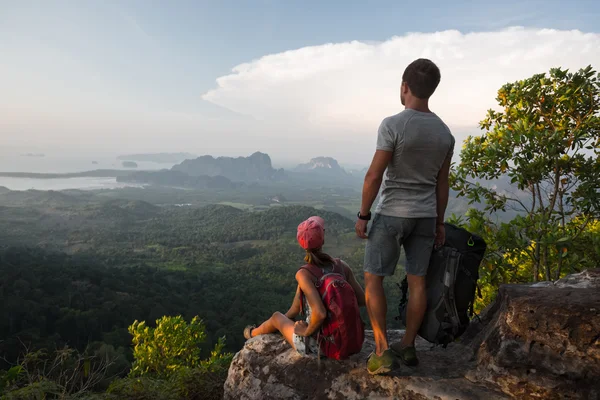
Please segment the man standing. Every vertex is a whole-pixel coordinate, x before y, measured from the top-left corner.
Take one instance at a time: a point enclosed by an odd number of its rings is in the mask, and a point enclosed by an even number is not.
[[[396,115],[384,119],[379,128],[375,155],[365,177],[361,205],[356,226],[356,235],[367,240],[364,265],[367,309],[374,333],[376,350],[369,358],[367,367],[370,374],[381,374],[392,370],[396,356],[407,365],[418,364],[414,343],[425,313],[427,304],[425,278],[434,244],[441,245],[445,242],[444,216],[449,194],[449,170],[454,149],[455,139],[441,119],[429,109],[428,101],[440,82],[440,70],[431,60],[417,59],[408,66],[402,75],[401,102],[405,110]],[[410,294],[408,303],[406,332],[401,342],[388,346],[386,325],[387,303],[383,286],[383,277],[393,275],[400,256],[402,246],[406,255],[406,271]],[[367,237],[367,225],[371,217],[371,207],[377,196],[383,181],[382,193]]]

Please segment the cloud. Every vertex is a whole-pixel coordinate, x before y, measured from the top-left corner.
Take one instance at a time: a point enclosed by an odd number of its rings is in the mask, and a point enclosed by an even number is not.
[[[330,139],[341,138],[364,140],[366,135],[371,138],[382,118],[400,111],[399,90],[402,73],[407,64],[416,58],[425,57],[434,60],[441,69],[442,81],[431,101],[431,108],[445,120],[461,141],[467,133],[472,133],[489,108],[496,108],[496,92],[504,83],[526,78],[536,73],[546,72],[553,67],[576,69],[592,64],[596,69],[600,69],[600,34],[515,27],[493,32],[463,33],[454,30],[432,33],[411,33],[377,43],[368,43],[357,41],[308,47],[265,56],[259,59],[234,67],[231,74],[217,78],[217,88],[204,94],[203,99],[268,124],[293,126],[295,130],[304,129],[308,132],[326,132]]]

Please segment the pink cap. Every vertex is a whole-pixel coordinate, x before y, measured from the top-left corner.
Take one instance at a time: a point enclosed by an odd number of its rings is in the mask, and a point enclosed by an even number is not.
[[[316,216],[312,216],[298,226],[297,235],[297,239],[300,245],[304,249],[317,249],[322,247],[324,243],[324,220],[320,217]]]

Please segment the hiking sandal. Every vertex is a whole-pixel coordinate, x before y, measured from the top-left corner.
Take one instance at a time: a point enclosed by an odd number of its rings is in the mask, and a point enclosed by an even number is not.
[[[256,328],[256,326],[254,325],[249,325],[245,327],[243,333],[245,339],[248,340],[252,338],[251,334],[252,330]]]

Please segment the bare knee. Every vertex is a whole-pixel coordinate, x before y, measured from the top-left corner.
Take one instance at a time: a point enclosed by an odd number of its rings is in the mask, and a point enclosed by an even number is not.
[[[384,277],[382,276],[375,275],[371,273],[367,272],[364,273],[365,285],[367,288],[377,286],[383,286],[383,281]]]
[[[280,330],[281,327],[284,319],[287,319],[287,317],[280,312],[274,312],[269,320],[273,323],[274,327]]]
[[[276,324],[279,325],[279,323],[283,317],[286,317],[280,312],[277,311],[273,313],[270,319]]]

